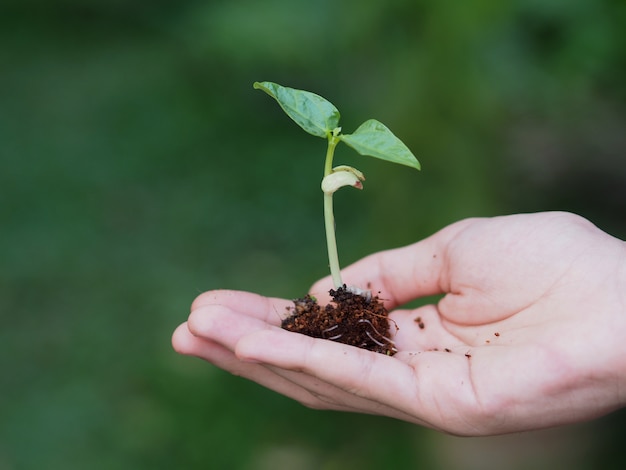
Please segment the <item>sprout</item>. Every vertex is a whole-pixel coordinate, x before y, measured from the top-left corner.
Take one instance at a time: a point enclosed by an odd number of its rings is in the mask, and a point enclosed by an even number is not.
[[[324,174],[321,186],[324,193],[324,214],[330,272],[336,289],[343,285],[337,251],[333,210],[333,195],[340,187],[351,186],[362,190],[364,178],[360,171],[352,167],[343,165],[333,168],[334,151],[339,142],[343,142],[364,156],[369,156],[411,167],[419,170],[421,165],[405,144],[398,138],[382,123],[374,119],[366,120],[353,134],[342,134],[339,125],[340,113],[334,105],[322,97],[313,93],[282,86],[272,82],[254,82],[254,88],[262,90],[275,99],[288,116],[307,132],[315,136],[327,139],[328,143],[324,168]],[[371,299],[371,292],[351,287],[352,291]]]

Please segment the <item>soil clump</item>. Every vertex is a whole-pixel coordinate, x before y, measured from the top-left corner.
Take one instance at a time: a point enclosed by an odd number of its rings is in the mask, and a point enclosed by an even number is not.
[[[281,327],[286,330],[303,334],[316,338],[326,339],[384,354],[391,356],[397,352],[393,342],[389,337],[390,321],[387,310],[378,296],[368,297],[351,292],[345,285],[329,291],[333,301],[327,305],[321,307],[315,298],[309,295],[294,300],[294,306],[288,308],[289,316],[282,321]],[[393,327],[397,328],[394,322]]]

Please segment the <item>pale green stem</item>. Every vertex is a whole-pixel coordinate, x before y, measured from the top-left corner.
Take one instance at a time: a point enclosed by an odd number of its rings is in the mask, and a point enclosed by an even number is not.
[[[335,288],[340,288],[343,284],[341,277],[337,247],[335,229],[335,223],[333,211],[333,194],[324,193],[324,215],[328,253],[330,272]],[[324,173],[324,177],[328,176],[332,171],[332,165],[335,147],[339,143],[339,139],[334,135],[329,137]]]

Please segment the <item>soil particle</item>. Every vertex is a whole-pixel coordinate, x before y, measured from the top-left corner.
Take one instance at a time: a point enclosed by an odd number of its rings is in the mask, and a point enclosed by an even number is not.
[[[387,311],[377,295],[369,299],[351,292],[344,286],[329,291],[333,301],[325,306],[320,306],[314,298],[309,295],[294,300],[294,306],[288,309],[290,314],[282,322],[281,327],[286,330],[303,334],[313,337],[331,340],[391,356],[398,352],[389,336],[390,322]]]

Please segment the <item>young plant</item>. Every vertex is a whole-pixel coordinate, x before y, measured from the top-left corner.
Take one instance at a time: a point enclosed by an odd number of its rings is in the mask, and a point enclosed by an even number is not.
[[[364,175],[355,168],[344,165],[333,167],[334,152],[337,145],[342,141],[363,156],[370,156],[411,167],[420,170],[420,164],[407,146],[379,121],[372,119],[365,121],[351,134],[343,134],[339,125],[340,113],[334,105],[322,97],[310,92],[281,86],[274,82],[254,82],[254,88],[262,90],[275,99],[288,116],[307,132],[315,136],[327,139],[327,148],[324,167],[324,174],[321,185],[324,196],[324,215],[330,272],[335,288],[343,286],[337,249],[333,208],[333,193],[343,186],[351,186],[359,189],[363,188]],[[370,297],[369,291],[363,291],[355,287],[350,287],[351,292]]]

